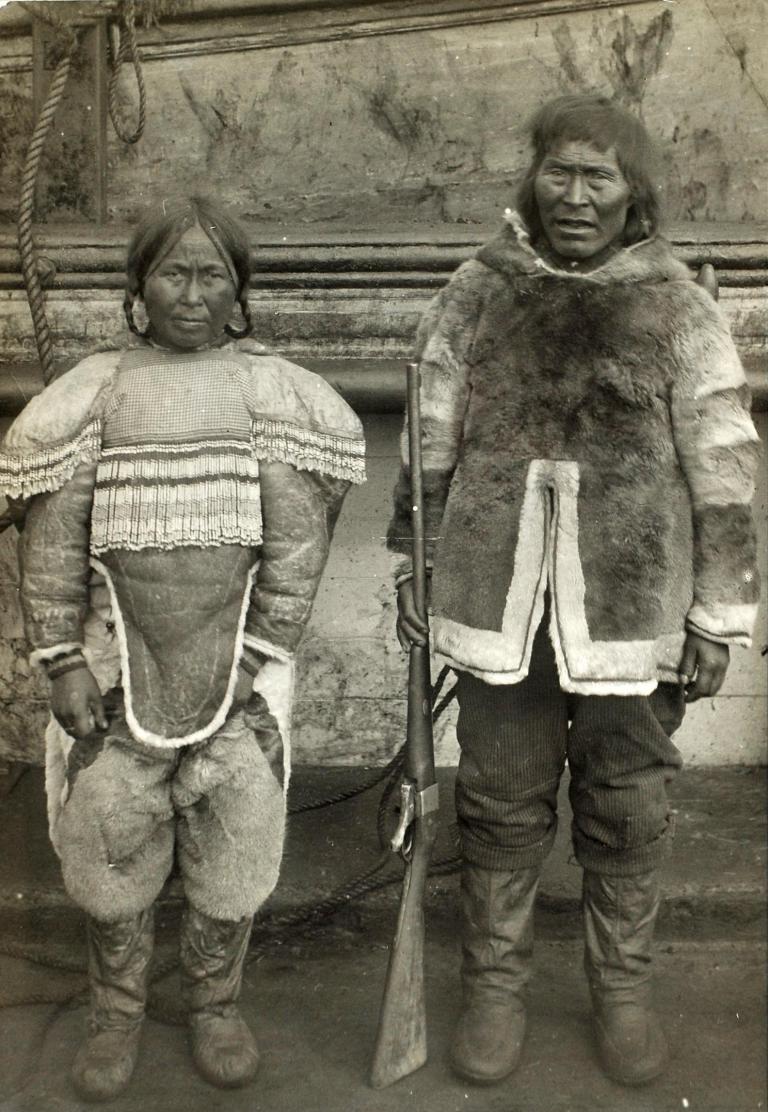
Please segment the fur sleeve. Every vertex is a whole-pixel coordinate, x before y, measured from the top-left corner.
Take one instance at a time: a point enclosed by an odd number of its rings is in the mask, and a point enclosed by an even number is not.
[[[749,646],[755,618],[759,591],[755,533],[750,507],[760,455],[759,441],[749,413],[749,394],[744,373],[722,312],[705,291],[686,283],[686,302],[683,323],[676,336],[675,375],[671,391],[671,414],[676,450],[690,490],[693,514],[694,546],[694,600],[687,619],[687,628],[712,640]]]
[[[83,646],[83,626],[88,604],[90,518],[97,463],[79,463],[72,477],[57,490],[40,494],[32,499],[19,543],[21,578],[20,597],[27,639],[32,652],[33,663],[64,650]]]
[[[260,468],[263,532],[260,558],[245,624],[244,645],[270,658],[289,659],[295,650],[306,625],[328,554],[333,524],[348,484],[334,480],[318,485],[310,472],[298,471],[286,463],[264,461]]]
[[[463,425],[469,397],[468,362],[491,271],[477,260],[470,260],[459,268],[446,286],[432,301],[421,320],[416,339],[416,356],[420,360],[422,448],[427,559],[431,561],[438,536],[452,476],[455,469],[463,434]],[[401,437],[401,467],[394,493],[394,512],[388,530],[387,545],[390,550],[407,556],[411,549],[410,494],[410,470],[408,464],[408,429],[406,420]],[[398,582],[410,574],[407,560],[398,573]]]

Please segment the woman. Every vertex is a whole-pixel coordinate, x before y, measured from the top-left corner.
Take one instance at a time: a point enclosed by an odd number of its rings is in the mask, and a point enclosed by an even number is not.
[[[600,1062],[622,1084],[644,1084],[662,1071],[666,1045],[650,1005],[651,938],[659,901],[658,872],[673,833],[665,789],[682,762],[670,737],[683,719],[684,703],[715,694],[723,681],[732,644],[749,645],[758,589],[750,505],[758,451],[743,373],[721,311],[659,237],[656,191],[648,175],[649,140],[640,123],[603,98],[573,95],[548,103],[532,121],[533,159],[504,230],[458,270],[427,311],[419,332],[424,436],[425,514],[433,572],[434,644],[458,672],[460,758],[455,799],[462,840],[463,1008],[452,1047],[452,1065],[462,1077],[487,1084],[507,1076],[519,1062],[525,1029],[524,990],[531,969],[533,905],[541,867],[555,837],[558,782],[568,758],[575,856],[582,866],[587,968]],[[397,579],[401,643],[424,639],[406,565]],[[395,552],[409,552],[407,470],[402,468],[388,544]]]
[[[177,858],[187,898],[180,953],[195,1064],[212,1085],[239,1086],[253,1078],[258,1060],[256,1045],[236,1006],[253,915],[276,885],[283,843],[292,663],[324,566],[335,521],[349,483],[364,479],[364,446],[357,417],[322,380],[249,341],[250,248],[244,231],[215,204],[195,198],[149,213],[136,230],[128,251],[125,312],[135,343],[87,358],[32,401],[9,430],[0,460],[2,489],[30,499],[21,543],[22,605],[33,661],[48,674],[53,717],[47,735],[47,783],[51,834],[69,894],[88,914],[92,1003],[87,1039],[76,1057],[72,1079],[85,1100],[108,1100],[124,1089],[135,1066],[152,945],[152,907]]]

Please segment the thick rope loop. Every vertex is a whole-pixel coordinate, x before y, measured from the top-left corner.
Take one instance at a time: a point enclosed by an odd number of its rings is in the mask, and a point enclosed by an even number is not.
[[[41,111],[35,125],[28,149],[21,180],[18,223],[18,241],[22,274],[32,317],[35,340],[45,385],[53,379],[55,370],[51,337],[32,229],[37,181],[45,141],[66,87],[73,58],[79,44],[79,34],[76,28],[62,20],[53,4],[20,2],[20,6],[35,20],[39,20],[54,29],[60,37],[63,55],[57,64]],[[124,30],[110,76],[108,87],[108,100],[110,116],[119,138],[130,145],[142,136],[146,121],[146,93],[135,29],[135,0],[123,0],[120,15]],[[129,134],[120,122],[116,106],[116,92],[119,69],[125,60],[132,60],[139,92],[139,117],[136,131]],[[5,515],[0,520],[0,532],[10,524]]]
[[[28,13],[46,23],[60,33],[65,42],[65,53],[56,66],[44,104],[35,126],[28,150],[22,175],[18,223],[18,241],[22,273],[32,316],[36,344],[45,383],[50,382],[54,374],[53,351],[32,231],[37,178],[46,138],[67,84],[72,60],[79,41],[77,32],[62,21],[49,6],[21,4]]]
[[[112,61],[108,86],[108,109],[113,126],[118,137],[127,144],[134,144],[142,137],[146,123],[146,90],[141,63],[141,58],[136,37],[135,18],[135,0],[122,0],[119,21],[121,25],[119,46]],[[139,97],[138,120],[135,131],[129,131],[121,121],[117,104],[117,87],[121,65],[128,60],[133,65]]]

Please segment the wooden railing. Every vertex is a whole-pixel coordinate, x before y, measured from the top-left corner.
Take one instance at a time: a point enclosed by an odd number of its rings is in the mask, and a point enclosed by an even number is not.
[[[419,314],[430,297],[496,228],[462,225],[436,227],[400,229],[389,232],[341,232],[332,228],[288,234],[281,228],[255,228],[252,235],[254,271],[252,305],[258,337],[323,374],[361,411],[386,411],[403,407],[402,360],[407,358]],[[42,226],[36,235],[41,265],[54,317],[54,337],[59,363],[64,367],[87,353],[88,336],[96,333],[119,340],[124,331],[120,305],[127,229]],[[679,256],[695,269],[707,261],[715,267],[721,290],[721,302],[729,318],[748,373],[756,409],[768,409],[768,229],[762,225],[675,224],[666,230]],[[0,306],[0,414],[13,415],[42,384],[27,341],[22,341],[26,312],[15,238],[11,231],[0,233],[0,288],[6,295]]]

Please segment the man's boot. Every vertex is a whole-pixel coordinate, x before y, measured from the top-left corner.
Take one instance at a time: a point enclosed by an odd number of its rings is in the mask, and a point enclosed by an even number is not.
[[[211,1084],[225,1088],[241,1087],[251,1081],[257,1071],[259,1056],[254,1039],[239,1011],[236,1002],[240,993],[243,968],[252,926],[252,918],[235,921],[214,919],[187,905],[182,925],[181,958],[184,990],[190,1013],[190,1025],[193,1059],[200,1074]]]
[[[613,1080],[626,1085],[640,1085],[651,1081],[663,1071],[667,1057],[666,1042],[651,1004],[651,954],[653,931],[660,900],[658,874],[654,872],[628,877],[608,877],[584,871],[583,900],[585,924],[585,965],[594,1012],[594,1026],[598,1051],[603,1069]]]
[[[88,918],[88,938],[91,1005],[86,1039],[77,1052],[72,1070],[72,1079],[79,1096],[86,1101],[108,1101],[124,1090],[131,1078],[137,1058],[141,1027],[145,1012],[147,972],[153,949],[153,915],[151,907],[135,917],[109,924]]]
[[[462,868],[461,887],[463,1009],[459,1018],[451,1050],[451,1066],[461,1077],[479,1084],[490,1084],[500,1081],[515,1070],[520,1060],[526,1025],[524,993],[531,972],[533,948],[533,912],[540,869],[536,866],[508,872],[487,870],[465,863]]]

